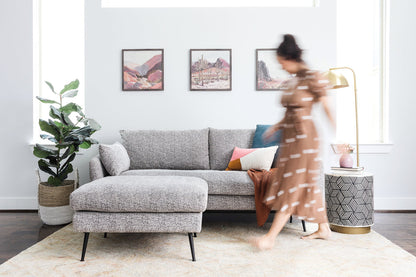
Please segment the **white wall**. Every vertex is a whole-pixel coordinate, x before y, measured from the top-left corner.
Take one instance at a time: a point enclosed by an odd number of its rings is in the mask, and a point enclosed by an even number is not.
[[[335,22],[335,1],[321,0],[321,8],[251,9],[170,9],[155,10],[125,9],[101,9],[99,0],[88,1],[86,7],[86,113],[102,124],[103,128],[95,137],[105,144],[119,139],[118,129],[196,129],[208,127],[223,128],[253,128],[258,123],[273,123],[281,117],[283,110],[276,105],[277,92],[255,92],[255,48],[275,47],[283,33],[292,33],[298,36],[301,44],[306,50],[306,59],[311,65],[323,68],[335,64],[335,27],[328,28],[328,22]],[[0,140],[1,149],[0,168],[0,209],[36,209],[36,187],[34,175],[35,162],[28,144],[31,139],[32,125],[32,9],[30,0],[7,0],[0,2],[0,36],[5,43],[0,43],[0,79],[3,93],[1,114],[3,119]],[[362,164],[375,175],[376,209],[416,209],[416,189],[412,181],[412,163],[415,152],[412,140],[416,138],[416,134],[402,119],[415,98],[412,92],[413,85],[407,81],[412,79],[410,67],[414,64],[416,55],[410,50],[416,46],[415,38],[409,26],[416,25],[410,11],[416,9],[416,2],[403,1],[392,1],[390,111],[391,138],[395,145],[391,154],[361,155]],[[121,48],[165,48],[165,92],[121,92]],[[229,92],[189,92],[189,48],[233,48],[233,90]],[[98,152],[94,147],[78,157],[76,164],[80,170],[82,183],[88,180],[88,159]]]
[[[416,182],[414,177],[416,157],[416,128],[411,111],[415,111],[414,103],[416,103],[416,91],[414,83],[415,77],[416,51],[416,34],[414,30],[416,20],[413,12],[416,8],[416,1],[408,0],[391,0],[390,53],[390,58],[389,121],[390,129],[389,136],[394,145],[391,153],[387,154],[362,155],[362,162],[369,170],[375,174],[375,183],[376,209],[416,209]]]
[[[300,43],[307,48],[306,58],[312,64],[318,64],[325,67],[335,63],[335,27],[328,28],[327,21],[334,21],[335,2],[322,0],[320,8],[262,8],[250,9],[246,8],[178,9],[101,9],[99,0],[86,2],[86,103],[87,113],[92,116],[105,127],[96,136],[103,142],[112,142],[119,138],[117,131],[124,128],[133,129],[187,129],[211,127],[222,128],[255,128],[256,123],[272,123],[281,117],[283,110],[276,105],[276,92],[255,91],[255,49],[276,47],[284,33],[293,33],[301,39]],[[165,48],[165,92],[122,92],[121,87],[121,49],[136,49],[139,48]],[[232,48],[232,72],[233,90],[228,92],[197,92],[189,90],[189,48]]]
[[[0,2],[0,83],[1,99],[0,116],[1,120],[0,135],[0,209],[31,209],[36,208],[36,200],[33,200],[37,193],[34,171],[36,165],[29,145],[32,135],[32,81],[33,77],[32,62],[32,2],[28,0],[7,0]]]

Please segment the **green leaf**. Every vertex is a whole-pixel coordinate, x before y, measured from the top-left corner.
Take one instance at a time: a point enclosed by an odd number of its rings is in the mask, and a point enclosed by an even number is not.
[[[63,180],[61,180],[58,178],[51,176],[48,179],[47,183],[54,186],[58,186],[62,184],[63,182]]]
[[[82,108],[78,105],[74,103],[71,102],[61,108],[60,107],[60,111],[64,113],[69,115],[73,112],[77,112],[78,113],[82,116],[84,116],[84,114],[82,112]],[[78,118],[77,116],[77,120],[79,120]]]
[[[70,134],[64,138],[64,142],[60,144],[62,144],[66,143],[70,144],[79,145],[84,141],[84,137],[80,135],[78,135]]]
[[[44,159],[43,161],[42,159],[38,161],[38,165],[41,170],[53,176],[57,176],[55,172],[54,172],[49,168],[48,164]]]
[[[54,123],[58,129],[61,128],[65,127],[64,126],[64,124],[60,122],[54,121]]]
[[[51,105],[50,108],[49,116],[54,119],[57,119],[62,120],[62,116],[60,111],[58,109]]]
[[[56,150],[51,149],[41,145],[37,144],[34,146],[34,150],[33,153],[36,157],[41,158],[45,158],[49,156],[53,156],[58,154],[58,151]]]
[[[72,127],[75,126],[73,122],[72,122],[67,114],[63,114],[63,120],[64,124],[65,124]]]
[[[69,146],[62,156],[61,158],[62,160],[67,158],[70,154],[74,153],[74,151],[75,149],[73,145],[69,145]]]
[[[67,148],[67,147],[72,145],[75,143],[72,141],[68,141],[70,142],[63,142],[56,145],[57,148],[62,149]]]
[[[101,129],[101,125],[96,121],[94,119],[88,118],[88,125],[95,131],[97,131]]]
[[[53,86],[50,82],[46,81],[44,82],[48,85],[52,92],[56,94],[55,90],[54,92],[54,87]]]
[[[71,90],[67,92],[62,95],[63,98],[71,98],[77,96],[78,92],[78,90]]]
[[[46,132],[52,135],[57,139],[55,140],[59,140],[60,136],[60,131],[53,121],[49,120],[50,121],[44,121],[46,120],[39,119],[39,125],[41,130]]]
[[[48,165],[49,163],[49,166],[55,167],[59,167],[59,164],[57,156],[49,156],[45,158],[49,160]]]
[[[99,141],[96,140],[92,138],[86,138],[85,140],[91,143],[92,144],[99,144]]]
[[[62,181],[66,179],[69,176],[67,175],[73,171],[73,169],[72,164],[68,164],[58,175],[58,178],[62,180]]]
[[[77,89],[79,85],[79,80],[77,79],[75,80],[64,86],[64,87],[60,92],[61,95],[68,91]]]
[[[46,139],[51,141],[55,143],[58,143],[58,141],[53,137],[49,135],[43,134],[42,134],[39,136],[43,139]]]
[[[91,135],[94,130],[89,126],[84,126],[84,127],[74,130],[71,132],[71,135],[77,135],[75,136],[81,135],[79,136],[87,137],[91,136]]]
[[[64,171],[69,164],[75,159],[76,155],[76,153],[74,153],[69,156],[69,157],[62,166],[60,171]]]
[[[87,149],[91,147],[91,143],[85,140],[82,144],[79,145],[80,148]]]
[[[44,165],[48,166],[49,167],[53,167],[57,168],[59,167],[59,163],[58,165],[56,158],[51,156],[49,156],[45,159],[49,159],[49,162],[45,161],[44,160]]]
[[[38,96],[36,96],[37,99],[43,103],[48,104],[58,104],[59,106],[59,103],[53,100],[46,99]]]

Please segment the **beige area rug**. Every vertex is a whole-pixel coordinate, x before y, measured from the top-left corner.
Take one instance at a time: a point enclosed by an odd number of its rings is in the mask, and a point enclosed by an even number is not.
[[[104,239],[102,233],[95,233],[90,236],[85,262],[79,262],[84,234],[74,232],[71,224],[60,230],[9,260],[0,266],[0,276],[207,276],[376,276],[416,276],[416,257],[410,254],[374,231],[364,235],[349,235],[334,233],[330,240],[322,240],[304,241],[298,238],[303,234],[300,223],[287,224],[277,240],[274,250],[263,252],[255,251],[247,242],[248,237],[262,235],[270,225],[260,229],[254,224],[231,222],[226,224],[212,223],[205,224],[201,233],[195,238],[196,262],[192,262],[188,238],[187,234],[110,234]],[[308,231],[312,231],[317,225],[307,224]]]

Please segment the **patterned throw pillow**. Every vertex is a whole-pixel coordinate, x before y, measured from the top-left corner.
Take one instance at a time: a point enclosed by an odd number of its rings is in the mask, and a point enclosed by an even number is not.
[[[99,144],[99,150],[100,158],[102,162],[104,167],[109,174],[113,176],[116,176],[129,169],[130,165],[130,159],[126,150],[124,146],[120,142],[116,142],[111,145]]]
[[[256,148],[246,149],[235,147],[230,161],[226,170],[247,170],[252,169],[263,170],[270,170],[276,152],[279,146],[270,146],[272,147],[260,148]]]

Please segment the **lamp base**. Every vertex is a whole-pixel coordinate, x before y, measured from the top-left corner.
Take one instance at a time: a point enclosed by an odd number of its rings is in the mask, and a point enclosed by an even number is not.
[[[370,232],[371,230],[371,226],[361,227],[339,226],[341,225],[330,224],[330,229],[335,232],[347,234],[365,234]]]

